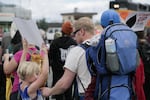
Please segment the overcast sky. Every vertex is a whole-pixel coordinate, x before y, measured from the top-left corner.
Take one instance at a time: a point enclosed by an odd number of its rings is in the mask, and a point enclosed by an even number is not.
[[[78,11],[81,12],[95,12],[98,14],[93,17],[94,21],[99,21],[101,13],[105,10],[109,8],[109,1],[111,0],[0,0],[2,2],[14,4],[21,5],[23,7],[32,11],[32,18],[35,19],[40,19],[45,18],[50,22],[61,22],[62,20],[61,12],[62,13],[66,13],[73,12],[74,10],[74,8],[78,8]],[[150,4],[150,0],[131,0],[137,3],[148,4]]]

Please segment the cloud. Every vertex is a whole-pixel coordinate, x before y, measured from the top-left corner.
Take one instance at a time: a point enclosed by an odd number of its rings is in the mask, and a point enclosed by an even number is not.
[[[91,0],[30,0],[30,7],[31,5],[30,9],[32,10],[32,18],[34,19],[38,19],[45,18],[50,22],[61,22],[62,20],[61,12],[62,13],[74,12],[74,8],[78,8],[78,11],[81,12],[95,12],[98,14],[93,16],[94,21],[98,21],[99,22],[100,17],[103,11],[109,8],[109,1],[111,0],[93,0],[95,1]],[[150,0],[132,0],[137,3],[138,2],[146,3],[150,2]]]
[[[108,9],[109,2],[107,1],[109,0],[104,1],[98,0],[93,1],[93,0],[80,1],[80,0],[75,1],[71,0],[69,2],[65,0],[31,0],[30,4],[31,8],[30,8],[32,11],[32,15],[33,19],[36,19],[45,18],[51,22],[57,22],[55,21],[61,22],[62,20],[61,12],[62,13],[74,12],[74,8],[78,8],[78,11],[81,12],[96,12],[98,15],[93,17],[95,20],[99,18],[99,12],[100,14],[104,9]],[[40,2],[43,1],[45,2]]]
[[[23,7],[32,11],[32,18],[35,19],[40,19],[44,18],[48,20],[50,22],[61,22],[62,20],[61,12],[62,13],[74,12],[74,8],[78,8],[78,11],[81,12],[95,12],[98,14],[94,16],[93,17],[94,21],[98,21],[99,22],[100,17],[103,11],[109,8],[109,1],[111,0],[4,0],[4,2],[9,3],[18,4],[16,5],[21,5]],[[149,4],[150,0],[131,0],[134,2],[138,3]]]

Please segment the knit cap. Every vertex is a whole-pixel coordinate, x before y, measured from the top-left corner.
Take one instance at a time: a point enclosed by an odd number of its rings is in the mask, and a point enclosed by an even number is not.
[[[69,35],[73,32],[73,28],[71,22],[67,21],[68,22],[64,22],[62,25],[62,32],[67,35]]]

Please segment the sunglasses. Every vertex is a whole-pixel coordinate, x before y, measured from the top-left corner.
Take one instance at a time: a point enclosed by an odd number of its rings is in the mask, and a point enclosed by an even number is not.
[[[74,35],[79,31],[81,30],[79,29],[73,32]]]

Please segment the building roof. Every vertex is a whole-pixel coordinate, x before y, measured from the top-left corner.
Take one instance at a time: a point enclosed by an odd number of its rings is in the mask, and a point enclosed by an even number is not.
[[[61,13],[61,15],[67,15],[80,16],[86,16],[97,15],[97,13],[95,12],[92,13],[88,12],[90,13],[84,12],[73,12],[71,13]]]
[[[0,2],[0,6],[3,7],[15,7],[17,5],[11,4],[6,4],[2,2]]]
[[[61,27],[62,25],[62,23],[49,23],[48,26],[51,27]]]

